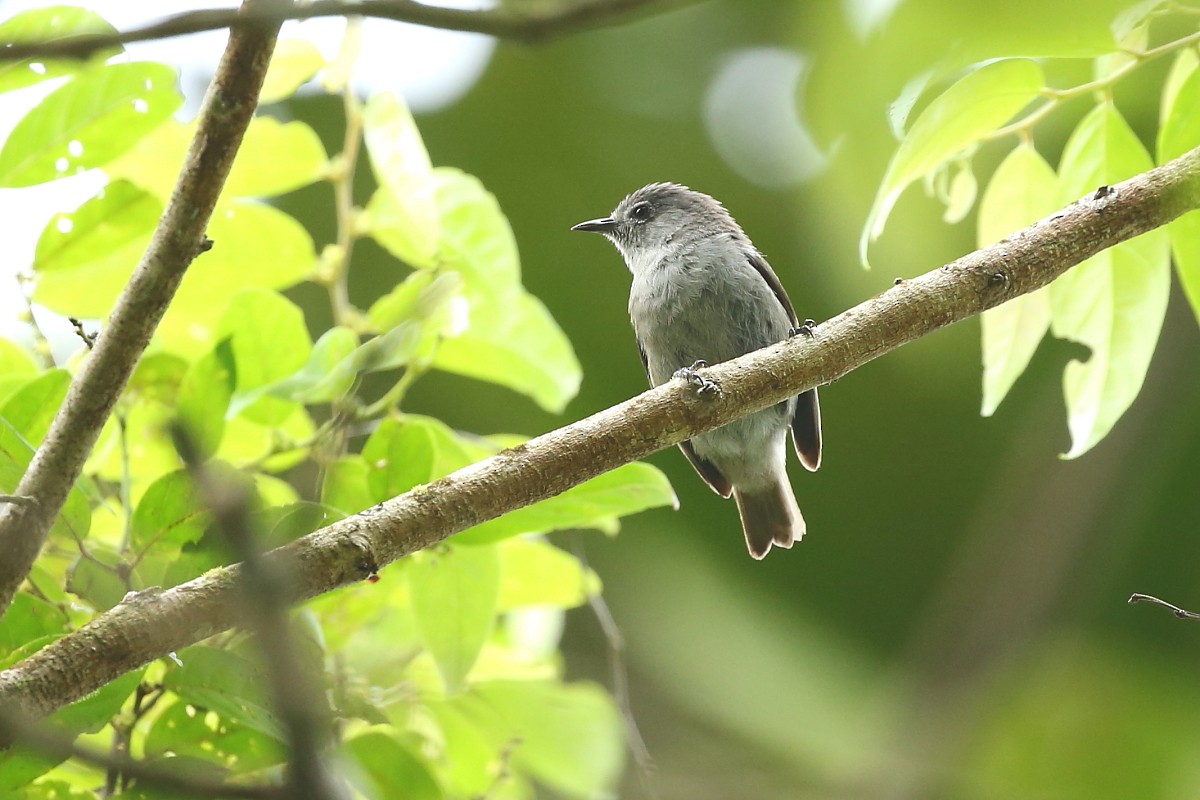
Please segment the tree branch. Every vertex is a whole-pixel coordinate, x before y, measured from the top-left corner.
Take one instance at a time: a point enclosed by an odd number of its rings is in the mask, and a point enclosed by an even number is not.
[[[207,247],[205,229],[257,102],[279,27],[275,25],[240,25],[234,30],[204,101],[199,126],[170,199],[149,244],[87,359],[72,382],[66,398],[13,495],[35,498],[36,504],[0,504],[0,615],[6,609],[37,556],[51,527],[110,413],[180,283],[190,262]],[[243,8],[276,7],[276,0],[245,0]]]
[[[265,22],[275,23],[329,16],[363,16],[405,22],[441,29],[485,34],[504,39],[535,42],[584,30],[621,24],[638,11],[665,0],[579,0],[517,13],[504,5],[489,9],[475,10],[442,7],[406,0],[362,0],[355,2],[340,0],[316,0],[305,5],[276,7],[267,6],[248,11],[213,9],[181,13],[126,32],[71,37],[44,42],[12,43],[0,48],[0,61],[56,57],[86,58],[98,51],[118,45]],[[669,0],[673,6],[700,0]]]
[[[1046,285],[1075,265],[1109,247],[1160,226],[1200,205],[1200,152],[1200,147],[1165,165],[1088,196],[1000,242],[893,287],[815,328],[813,337],[798,336],[701,372],[720,386],[720,392],[701,395],[676,380],[370,508],[277,549],[265,556],[289,574],[288,600],[293,603],[367,577],[384,565],[476,524],[556,494],[604,472],[831,381],[904,344]],[[131,669],[240,623],[244,615],[236,585],[244,572],[236,564],[134,602],[123,603],[0,674],[0,703],[39,717],[77,699]]]

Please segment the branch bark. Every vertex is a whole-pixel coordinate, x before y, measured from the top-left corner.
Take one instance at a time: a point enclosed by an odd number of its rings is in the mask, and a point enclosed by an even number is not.
[[[35,499],[33,503],[0,504],[0,615],[5,611],[36,558],[52,525],[111,411],[193,259],[210,245],[203,235],[253,112],[270,59],[279,23],[268,24],[239,25],[232,35],[204,102],[198,129],[171,197],[149,245],[107,321],[93,349],[73,381],[64,402],[13,495]],[[244,9],[278,5],[272,0],[247,0]]]
[[[1200,147],[1171,162],[1087,197],[1000,242],[897,285],[817,327],[812,338],[799,336],[701,372],[720,385],[721,393],[700,395],[676,380],[380,504],[277,549],[265,556],[291,576],[286,599],[296,603],[368,576],[392,561],[441,541],[463,529],[556,494],[611,469],[838,378],[897,347],[1048,284],[1071,267],[1111,246],[1161,226],[1200,205]],[[85,695],[128,670],[238,624],[242,618],[237,587],[244,571],[235,564],[162,592],[148,592],[105,613],[75,633],[58,640],[0,674],[0,704],[40,717]]]
[[[340,0],[316,0],[305,5],[265,6],[252,10],[210,9],[181,13],[126,32],[71,37],[44,42],[14,43],[0,48],[0,60],[60,57],[85,58],[100,50],[126,44],[258,23],[271,23],[331,16],[362,16],[412,23],[434,28],[491,35],[498,38],[531,43],[584,30],[620,24],[636,13],[661,0],[580,0],[518,13],[503,5],[491,9],[475,10],[442,7],[406,0],[362,0],[355,2]],[[671,0],[674,6],[700,0]]]

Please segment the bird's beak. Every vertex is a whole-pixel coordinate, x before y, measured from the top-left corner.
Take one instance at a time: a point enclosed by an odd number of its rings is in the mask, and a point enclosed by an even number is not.
[[[585,221],[572,226],[571,230],[576,231],[595,232],[605,234],[612,233],[617,225],[616,221],[611,217],[606,217]]]

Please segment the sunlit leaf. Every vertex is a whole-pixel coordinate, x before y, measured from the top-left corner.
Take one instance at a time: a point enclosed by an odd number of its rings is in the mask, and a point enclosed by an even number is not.
[[[284,762],[288,753],[279,741],[227,717],[220,717],[216,725],[209,712],[198,710],[185,702],[176,701],[156,715],[145,737],[143,747],[147,760],[168,756],[186,756],[211,761],[220,767],[235,774],[255,771]]]
[[[351,329],[341,326],[335,326],[323,334],[313,346],[307,361],[301,369],[271,385],[268,390],[276,396],[307,403],[328,402],[345,394],[353,384],[356,374],[353,370],[339,368],[358,347],[359,338]]]
[[[7,653],[26,643],[42,637],[59,635],[68,632],[68,620],[62,609],[25,591],[16,594],[5,614],[0,620],[0,653]]]
[[[448,692],[453,693],[463,690],[466,679],[493,627],[500,582],[500,562],[497,550],[492,547],[452,548],[439,551],[424,551],[416,556],[405,572],[410,591],[412,612],[421,641],[434,659]]]
[[[116,32],[112,26],[93,10],[67,5],[58,5],[18,12],[0,24],[0,49],[10,43],[38,43],[91,34],[111,34]],[[49,79],[78,72],[92,64],[100,63],[123,51],[119,45],[98,51],[86,60],[63,58],[31,58],[0,62],[0,92],[5,92]]]
[[[37,244],[33,266],[38,278],[33,295],[36,301],[60,313],[82,317],[105,317],[119,292],[124,286],[147,245],[162,211],[162,206],[153,196],[127,182],[119,181],[110,184],[74,211],[54,215],[44,229]]]
[[[200,255],[188,270],[173,302],[156,333],[157,340],[173,350],[199,354],[215,345],[215,329],[231,298],[244,289],[284,289],[307,278],[315,268],[316,258],[312,237],[296,219],[272,207],[246,201],[235,201],[219,208],[208,228],[208,236],[215,241],[213,249]],[[299,364],[307,357],[308,348],[304,348]]]
[[[495,305],[508,303],[520,288],[520,267],[516,242],[510,225],[493,194],[487,191],[478,179],[454,168],[441,167],[433,170],[433,183],[436,188],[436,200],[441,226],[441,236],[438,254],[445,266],[461,274],[468,289],[488,296]]]
[[[1056,336],[1080,342],[1092,350],[1087,362],[1072,361],[1064,371],[1064,389],[1072,444],[1066,458],[1080,456],[1101,440],[1138,396],[1164,320],[1170,284],[1169,248],[1166,234],[1159,229],[1114,246],[1063,275],[1051,287],[1051,328]],[[1153,161],[1112,104],[1100,104],[1080,122],[1068,142],[1060,167],[1061,200],[1073,200],[1101,185],[1109,185],[1151,168]]]
[[[225,429],[225,418],[236,384],[236,361],[230,340],[223,340],[214,349],[191,364],[179,387],[177,413],[201,459],[208,459],[219,446]]]
[[[453,272],[444,272],[436,275],[426,270],[410,274],[390,292],[374,302],[368,312],[368,320],[375,331],[386,331],[405,321],[416,321],[424,323],[432,319],[440,320],[445,316],[452,299],[456,297],[462,285],[460,274]],[[441,333],[450,321],[446,320],[440,324],[429,325],[435,333]]]
[[[149,486],[136,506],[131,522],[131,544],[135,551],[142,552],[153,550],[157,556],[169,558],[173,554],[178,554],[183,547],[200,539],[212,518],[187,471],[179,470],[162,476]]]
[[[436,352],[432,363],[439,369],[505,386],[530,397],[542,407],[556,413],[561,412],[577,392],[582,379],[582,369],[567,338],[541,301],[532,295],[522,291],[507,302],[507,310],[473,308],[468,329],[457,336],[446,338]]]
[[[625,745],[620,717],[609,695],[600,687],[588,684],[565,685],[538,681],[494,681],[476,685],[458,706],[481,725],[490,728],[492,735],[520,742],[512,749],[514,763],[551,788],[573,797],[586,798],[611,792],[624,767]]]
[[[246,132],[223,190],[225,198],[273,196],[297,189],[322,178],[328,166],[328,159],[320,139],[310,126],[300,121],[281,122],[271,117],[258,116],[253,118]],[[197,121],[183,123],[168,118],[122,156],[104,165],[104,170],[111,178],[128,180],[165,201],[173,189],[186,153],[196,132]]]
[[[35,377],[0,407],[0,415],[17,430],[27,443],[35,446],[42,441],[66,395],[70,382],[70,375],[66,370],[54,369]]]
[[[232,651],[197,644],[178,653],[183,666],[169,669],[163,679],[164,686],[188,703],[217,712],[269,737],[283,741],[282,729],[268,699],[266,676],[261,665]]]
[[[176,75],[172,68],[151,62],[133,62],[99,66],[77,76],[49,94],[17,123],[0,150],[0,186],[9,188],[27,186],[65,177],[106,163],[132,146],[179,107],[183,99],[175,87]]]
[[[25,383],[37,373],[37,365],[32,356],[23,347],[8,339],[0,338],[0,407],[4,404],[11,392]]]
[[[560,608],[571,608],[586,602],[588,597],[600,593],[599,578],[576,557],[554,546],[542,539],[532,538],[512,538],[499,544],[501,563],[501,579],[498,604],[498,610],[503,611],[526,606],[552,606]]]
[[[495,450],[483,444],[467,441],[437,419],[416,415],[406,415],[382,420],[363,447],[362,456],[371,469],[368,482],[375,503],[408,491],[412,487],[442,476],[491,454]]]
[[[867,218],[860,239],[860,258],[866,266],[868,244],[879,236],[895,202],[906,187],[1005,123],[1037,96],[1043,85],[1042,71],[1035,62],[1024,59],[1008,59],[990,63],[968,74],[932,101],[918,117],[892,159]]]
[[[279,40],[275,47],[259,98],[259,103],[263,105],[280,101],[289,97],[303,84],[312,78],[326,63],[325,59],[318,48],[310,40],[301,38],[285,38]]]
[[[358,791],[371,800],[391,800],[398,797],[407,800],[440,800],[444,795],[428,767],[388,729],[368,730],[342,744],[342,750],[360,769],[349,771],[350,778]]]
[[[343,456],[327,466],[323,482],[321,499],[323,503],[348,514],[356,513],[373,505],[375,501],[368,487],[369,466],[361,456]]]
[[[1050,324],[1050,291],[1044,288],[1035,292],[1017,297],[996,308],[983,312],[982,320],[983,394],[981,414],[990,417],[1018,377],[1023,373]],[[1054,211],[1057,206],[1057,177],[1053,169],[1029,143],[1022,143],[1009,154],[993,174],[980,203],[977,240],[981,247],[995,242]]]
[[[556,496],[516,510],[455,535],[453,542],[460,544],[476,544],[493,542],[522,533],[578,528],[592,528],[612,532],[618,528],[617,518],[650,508],[665,506],[677,507],[677,499],[665,475],[654,466],[640,462],[633,462],[591,479]]]
[[[389,250],[413,267],[431,266],[439,245],[439,213],[429,157],[410,111],[398,96],[389,92],[381,92],[372,96],[363,111],[363,132],[367,152],[381,189],[368,207],[367,224],[374,236],[377,231],[387,231],[377,236]]]

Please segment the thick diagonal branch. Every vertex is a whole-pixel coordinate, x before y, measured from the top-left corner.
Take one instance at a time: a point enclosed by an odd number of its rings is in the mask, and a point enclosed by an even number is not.
[[[73,380],[67,396],[14,493],[33,502],[0,504],[0,615],[6,609],[37,556],[51,527],[110,413],[176,291],[190,262],[207,246],[204,232],[254,110],[274,45],[279,23],[238,27],[231,37],[203,105],[199,126],[166,209],[141,260],[121,294],[94,347]],[[278,5],[272,0],[246,0],[244,8]]]
[[[702,372],[720,385],[721,392],[700,395],[676,380],[578,422],[546,434],[313,533],[267,555],[291,574],[290,601],[300,601],[358,580],[398,558],[438,542],[463,529],[556,494],[604,472],[837,378],[904,344],[1048,284],[1071,267],[1109,247],[1161,226],[1200,205],[1200,151],[1199,147],[1172,162],[1088,197],[996,244],[896,286],[818,326],[812,339],[801,335]],[[86,694],[130,669],[238,624],[242,615],[236,590],[242,571],[236,566],[211,572],[180,586],[117,607],[0,674],[0,706],[9,705],[41,716]]]

